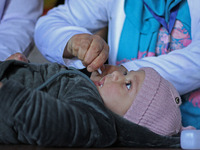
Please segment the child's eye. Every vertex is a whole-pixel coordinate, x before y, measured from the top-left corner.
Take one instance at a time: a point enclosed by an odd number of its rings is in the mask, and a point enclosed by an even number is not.
[[[127,83],[126,82],[126,86],[128,90],[131,88],[131,82]]]

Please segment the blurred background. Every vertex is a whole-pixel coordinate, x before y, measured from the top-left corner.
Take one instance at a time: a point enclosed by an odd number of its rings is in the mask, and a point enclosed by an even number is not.
[[[37,63],[49,63],[49,61],[45,59],[42,55],[38,50],[36,46],[34,46],[34,47],[30,53],[28,57],[28,60],[29,58],[30,62]],[[44,8],[43,15],[46,15],[47,12],[54,7],[58,6],[59,5],[64,3],[64,0],[44,0]]]

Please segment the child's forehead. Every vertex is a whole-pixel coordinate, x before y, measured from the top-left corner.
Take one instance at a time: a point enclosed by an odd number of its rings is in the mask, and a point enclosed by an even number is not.
[[[126,77],[134,78],[138,76],[139,77],[145,77],[145,71],[141,70],[137,70],[139,71],[128,71]]]

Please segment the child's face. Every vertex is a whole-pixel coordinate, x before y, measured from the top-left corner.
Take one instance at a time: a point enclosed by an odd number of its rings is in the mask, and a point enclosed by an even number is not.
[[[113,73],[107,75],[100,79],[100,81],[96,82],[95,83],[100,93],[106,106],[114,112],[122,116],[125,114],[133,102],[137,94],[140,89],[145,77],[145,72],[141,70],[139,71],[131,71],[124,74],[118,71],[114,71]]]

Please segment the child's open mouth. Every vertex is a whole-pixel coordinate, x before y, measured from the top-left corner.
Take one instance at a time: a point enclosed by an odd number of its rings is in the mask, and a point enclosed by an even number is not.
[[[102,87],[104,85],[105,79],[105,75],[102,79],[101,77],[101,79],[98,83],[97,82],[98,86]]]

